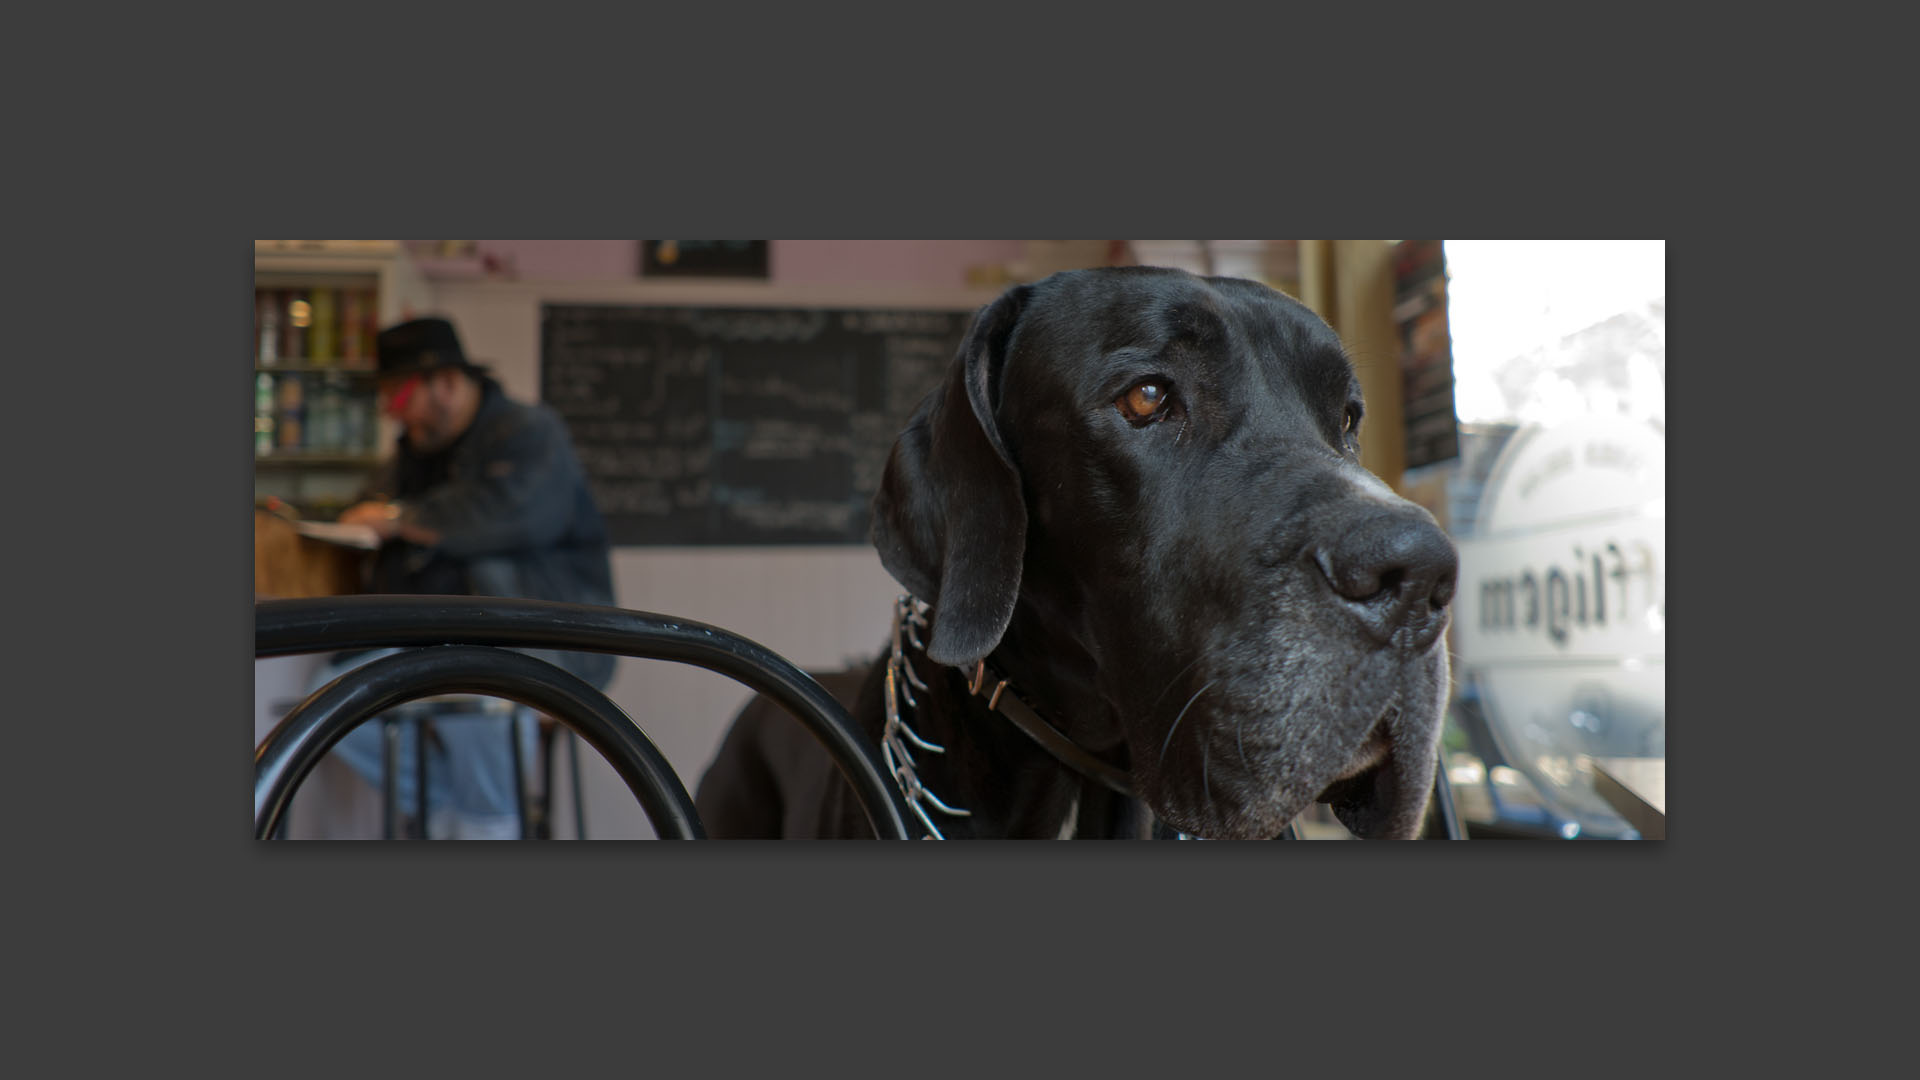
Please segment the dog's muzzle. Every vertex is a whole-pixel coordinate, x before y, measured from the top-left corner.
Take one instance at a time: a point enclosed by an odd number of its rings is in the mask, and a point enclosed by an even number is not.
[[[1458,568],[1457,550],[1443,531],[1415,506],[1383,506],[1349,521],[1333,540],[1314,549],[1311,558],[1334,593],[1337,607],[1349,613],[1371,640],[1417,652],[1430,648],[1447,625],[1448,607],[1456,591]]]

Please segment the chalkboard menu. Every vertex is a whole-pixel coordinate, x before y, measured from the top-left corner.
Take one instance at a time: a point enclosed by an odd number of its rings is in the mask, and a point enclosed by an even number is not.
[[[972,312],[928,310],[853,310],[548,304],[542,310],[541,397],[566,420],[614,545],[866,544],[871,500],[892,444],[921,400],[938,384],[956,353]]]

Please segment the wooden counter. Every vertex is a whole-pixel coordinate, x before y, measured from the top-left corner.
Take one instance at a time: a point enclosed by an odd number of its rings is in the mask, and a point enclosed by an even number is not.
[[[361,592],[364,569],[372,553],[315,540],[300,535],[289,521],[257,508],[255,512],[255,592],[258,599],[284,599],[355,594]]]

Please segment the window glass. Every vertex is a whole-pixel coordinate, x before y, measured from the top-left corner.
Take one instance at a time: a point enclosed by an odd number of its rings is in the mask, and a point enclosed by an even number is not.
[[[1665,518],[1665,241],[1449,241],[1444,242],[1446,309],[1458,430],[1458,456],[1408,471],[1403,487],[1426,492],[1461,550],[1461,577],[1451,634],[1455,688],[1445,746],[1462,813],[1472,821],[1566,837],[1638,835],[1594,789],[1593,762],[1612,758],[1665,759]]]

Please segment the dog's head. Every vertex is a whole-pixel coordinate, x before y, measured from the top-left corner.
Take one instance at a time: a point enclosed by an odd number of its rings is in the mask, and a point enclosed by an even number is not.
[[[1126,746],[1136,790],[1162,819],[1198,836],[1269,838],[1317,798],[1362,837],[1414,836],[1426,809],[1449,671],[1443,633],[1457,573],[1454,549],[1432,518],[1358,465],[1359,385],[1335,332],[1303,305],[1259,283],[1147,268],[1070,271],[1014,288],[977,314],[946,383],[925,401],[893,449],[875,504],[873,540],[889,573],[935,608],[929,656],[962,668],[987,655],[1089,750]]]

